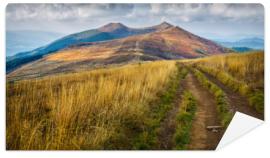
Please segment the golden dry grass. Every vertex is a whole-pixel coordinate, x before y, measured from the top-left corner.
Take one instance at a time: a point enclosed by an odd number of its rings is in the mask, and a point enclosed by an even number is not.
[[[195,61],[197,66],[203,66],[220,71],[224,72],[228,74],[238,80],[244,82],[250,86],[255,88],[258,87],[262,88],[264,83],[264,53],[260,51],[256,51],[258,52],[252,52],[243,54],[239,54],[219,55],[206,58],[199,59]]]
[[[181,61],[187,63],[192,63],[196,67],[203,71],[208,73],[215,77],[233,90],[247,97],[251,106],[253,106],[258,112],[263,113],[264,111],[264,51],[255,51],[241,54],[233,54],[213,56],[199,59]]]
[[[89,50],[82,48],[78,49],[76,49],[64,50],[54,54],[48,55],[45,59],[48,61],[79,61],[95,59],[104,59],[113,56],[113,55],[115,52],[111,50],[104,50],[97,52],[92,52],[91,49]]]
[[[161,61],[141,64],[132,64],[119,67],[105,69],[101,69],[77,73],[57,75],[49,77],[20,81],[13,83],[7,83],[6,137],[7,149],[36,149],[40,150],[47,149],[126,149],[134,149],[133,139],[137,140],[136,135],[141,132],[143,140],[147,122],[154,124],[156,120],[154,121],[149,118],[153,109],[160,108],[156,102],[169,85],[171,76],[177,76],[178,69],[174,61]],[[193,60],[183,60],[182,62],[192,63],[198,67],[204,68],[220,80],[224,80],[224,82],[234,85],[240,83],[238,88],[244,90],[246,86],[254,92],[257,88],[261,92],[264,82],[263,78],[264,74],[264,54],[260,52],[240,54],[232,54],[215,56]],[[259,111],[263,111],[263,92],[259,94],[250,95],[250,100]]]
[[[141,125],[146,117],[150,109],[149,103],[156,99],[158,94],[162,92],[168,83],[171,76],[177,74],[177,68],[174,61],[161,61],[141,64],[128,65],[116,68],[93,70],[93,71],[70,74],[31,80],[20,81],[13,83],[7,83],[6,138],[7,144],[7,149],[104,149],[113,148],[112,139],[119,137],[128,140],[133,137],[128,128],[135,128]],[[108,148],[108,144],[112,145]]]

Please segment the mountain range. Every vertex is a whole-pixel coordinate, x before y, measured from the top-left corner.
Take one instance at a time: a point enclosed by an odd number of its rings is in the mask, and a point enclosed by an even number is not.
[[[260,38],[245,38],[243,39],[231,42],[223,41],[219,41],[218,43],[226,47],[231,48],[235,48],[240,49],[238,48],[243,48],[248,49],[246,48],[253,49],[264,49],[264,40]]]
[[[9,72],[22,65],[29,62],[42,58],[43,56],[62,49],[67,47],[73,45],[85,42],[94,42],[103,41],[121,38],[138,34],[143,34],[153,32],[159,30],[165,29],[168,25],[167,23],[163,23],[163,24],[151,27],[146,28],[138,29],[129,28],[124,25],[120,23],[110,23],[106,25],[97,29],[94,29],[81,32],[69,35],[59,39],[45,46],[40,47],[31,51],[22,52],[15,55],[7,58],[7,72]]]
[[[23,52],[11,57],[7,58],[7,69],[8,77],[20,78],[21,77],[28,77],[43,76],[60,72],[73,72],[78,70],[114,64],[119,64],[128,63],[136,61],[147,61],[171,59],[194,58],[230,52],[231,50],[224,47],[214,42],[191,33],[177,26],[174,26],[166,22],[164,22],[158,25],[144,28],[131,28],[119,23],[110,23],[99,28],[85,31],[69,35],[59,39],[45,46],[27,52]]]

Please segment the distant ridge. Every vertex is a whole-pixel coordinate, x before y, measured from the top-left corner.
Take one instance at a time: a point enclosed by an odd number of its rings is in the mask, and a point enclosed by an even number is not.
[[[242,48],[246,47],[244,48],[257,49],[262,49],[263,51],[264,47],[264,39],[260,38],[259,38],[253,37],[255,38],[245,38],[237,41],[231,42],[218,42],[222,45],[226,47],[233,48],[238,48],[242,47]]]
[[[6,69],[7,73],[8,73],[21,66],[25,64],[41,58],[45,55],[52,53],[70,46],[86,42],[96,42],[110,40],[117,39],[134,35],[143,34],[152,32],[165,29],[172,26],[168,23],[164,22],[160,24],[155,26],[142,28],[139,29],[135,28],[130,28],[120,23],[110,23],[103,26],[99,28],[72,34],[59,39],[45,46],[40,47],[31,51],[22,52],[15,55],[7,58]]]
[[[118,35],[118,38],[113,38],[108,40],[89,42],[76,42],[71,45],[71,44],[63,49],[47,54],[24,65],[10,73],[7,77],[14,78],[21,76],[28,77],[38,73],[41,76],[62,72],[71,72],[78,71],[82,69],[87,69],[114,64],[123,64],[140,61],[167,60],[174,59],[195,58],[218,54],[226,53],[232,51],[214,42],[191,33],[177,26],[174,26],[168,23],[164,22],[155,26],[144,28],[130,28],[120,23],[110,23],[98,29],[100,31],[104,31],[101,33],[110,33],[110,36],[115,37],[114,35]],[[72,36],[78,39],[82,39],[82,34],[73,34]]]

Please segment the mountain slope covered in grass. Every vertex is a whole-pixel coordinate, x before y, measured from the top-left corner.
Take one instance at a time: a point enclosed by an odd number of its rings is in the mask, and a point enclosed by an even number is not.
[[[153,32],[137,35],[129,36],[124,38],[100,42],[83,42],[66,48],[61,50],[39,58],[34,61],[19,68],[8,74],[8,78],[18,79],[23,78],[29,78],[49,75],[61,72],[70,72],[79,71],[83,69],[92,69],[97,67],[101,67],[114,64],[124,64],[133,62],[174,59],[195,58],[218,54],[228,53],[230,50],[217,44],[216,43],[193,34],[179,27],[170,25],[168,26]],[[103,29],[105,30],[112,31],[109,29]],[[116,30],[113,27],[112,30]],[[163,26],[164,24],[158,25]]]
[[[7,58],[6,68],[7,72],[9,72],[27,63],[34,61],[43,57],[43,56],[54,52],[76,44],[87,42],[94,42],[103,41],[121,38],[134,35],[147,33],[165,29],[169,27],[171,27],[171,25],[165,22],[164,22],[159,25],[154,26],[150,27],[137,29],[135,28],[130,28],[120,23],[110,23],[99,28],[72,34],[59,39],[45,46],[40,47],[31,51],[22,52],[15,55]]]

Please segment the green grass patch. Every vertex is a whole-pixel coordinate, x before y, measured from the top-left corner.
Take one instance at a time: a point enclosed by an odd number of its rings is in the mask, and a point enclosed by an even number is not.
[[[190,140],[190,133],[192,125],[193,120],[195,115],[196,109],[196,104],[197,104],[195,99],[191,93],[187,91],[185,91],[183,95],[183,97],[182,102],[180,106],[179,111],[176,118],[177,118],[177,125],[175,133],[173,137],[173,138],[175,145],[175,149],[181,150],[186,149],[186,145],[189,144]]]
[[[250,105],[254,107],[258,112],[263,113],[264,111],[264,93],[260,91],[256,91],[258,92],[253,93],[249,98]]]
[[[153,149],[157,149],[159,148],[158,137],[157,138],[159,131],[160,127],[160,123],[164,120],[168,111],[172,109],[173,105],[173,102],[176,96],[177,90],[179,88],[181,79],[184,79],[188,72],[188,70],[184,67],[183,67],[178,63],[177,62],[178,69],[177,73],[171,77],[170,81],[167,88],[166,89],[161,95],[159,100],[154,103],[153,102],[154,106],[150,109],[149,117],[144,121],[143,130],[138,136],[134,138],[133,143],[133,149],[146,150]]]

